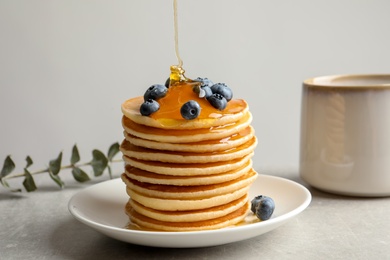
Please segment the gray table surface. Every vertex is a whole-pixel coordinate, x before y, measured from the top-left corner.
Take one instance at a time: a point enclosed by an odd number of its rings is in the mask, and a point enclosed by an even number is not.
[[[48,176],[41,176],[38,181],[39,191],[31,193],[9,193],[0,187],[0,259],[187,259],[372,259],[390,259],[390,198],[359,198],[339,196],[322,192],[309,187],[313,197],[311,204],[306,210],[284,225],[266,234],[247,240],[235,243],[206,248],[184,249],[154,248],[129,244],[115,240],[103,235],[79,222],[70,215],[67,206],[69,199],[80,190],[101,180],[94,180],[86,184],[79,184],[72,180],[67,180],[67,187],[60,191],[51,181]],[[300,179],[297,170],[288,170],[271,171],[263,170],[262,173],[286,178],[305,185]]]

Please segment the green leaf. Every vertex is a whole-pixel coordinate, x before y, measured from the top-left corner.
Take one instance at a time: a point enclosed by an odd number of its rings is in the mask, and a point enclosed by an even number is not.
[[[80,157],[78,149],[76,145],[76,144],[73,146],[71,158],[70,160],[72,165],[73,165],[80,161]]]
[[[11,173],[14,169],[15,168],[15,164],[9,155],[8,155],[4,161],[3,167],[0,174],[0,178],[4,177]]]
[[[26,159],[27,164],[25,168],[27,169],[27,168],[33,164],[33,162],[30,156],[27,156]]]
[[[9,185],[8,182],[5,181],[7,180],[1,179],[0,178],[1,182],[1,183],[4,187],[9,188],[11,187]]]
[[[75,180],[79,182],[85,182],[90,180],[89,176],[81,169],[77,167],[75,167],[72,169],[72,173]]]
[[[100,151],[95,149],[95,150],[92,151],[93,158],[91,162],[91,167],[92,165],[93,171],[95,176],[99,176],[103,174],[104,171],[107,166],[108,162],[108,160],[104,154]]]
[[[53,160],[52,159],[49,163],[49,172],[50,172],[54,175],[58,175],[58,173],[59,173],[61,169],[62,153],[62,151],[57,158]]]
[[[115,143],[111,145],[108,151],[108,152],[107,156],[109,161],[112,161],[113,157],[119,152],[119,143]]]
[[[113,178],[112,173],[112,171],[110,165],[107,166],[107,167],[110,179],[112,179]]]
[[[61,188],[65,187],[64,186],[64,184],[58,175],[54,175],[53,173],[49,171],[49,175],[54,182]]]
[[[34,180],[30,172],[25,168],[24,171],[25,178],[23,182],[23,185],[28,192],[31,192],[36,190],[37,188],[35,184]]]
[[[1,179],[0,180],[1,183],[4,187],[9,188],[10,188],[10,185],[5,181],[7,180]],[[11,192],[20,192],[23,190],[19,189],[10,189]]]

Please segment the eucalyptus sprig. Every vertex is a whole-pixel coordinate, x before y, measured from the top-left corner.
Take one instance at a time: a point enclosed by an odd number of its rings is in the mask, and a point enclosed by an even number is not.
[[[107,168],[110,179],[112,178],[111,164],[114,162],[122,162],[122,160],[114,160],[115,155],[119,152],[119,143],[115,143],[110,146],[106,155],[99,150],[95,149],[92,152],[92,160],[84,163],[80,163],[80,157],[77,145],[73,146],[69,165],[62,165],[62,152],[54,159],[49,161],[47,168],[38,171],[30,172],[28,168],[34,163],[30,156],[26,156],[26,165],[23,170],[23,173],[12,173],[15,168],[15,164],[9,155],[5,158],[2,169],[0,173],[0,182],[2,186],[14,192],[21,192],[21,189],[12,189],[7,181],[9,179],[24,177],[23,185],[27,192],[31,192],[37,190],[37,187],[34,180],[34,175],[45,173],[48,173],[51,179],[61,188],[63,188],[65,184],[61,179],[59,175],[60,171],[64,169],[71,169],[72,174],[74,179],[79,182],[85,182],[90,180],[89,175],[81,168],[87,166],[91,166],[95,177],[101,176]]]

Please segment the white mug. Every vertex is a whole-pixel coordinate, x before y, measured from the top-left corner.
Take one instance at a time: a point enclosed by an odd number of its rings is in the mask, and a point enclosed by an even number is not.
[[[313,187],[329,192],[346,195],[357,196],[390,196],[390,75],[339,75],[319,77],[306,80],[303,84],[301,115],[300,166],[300,177]]]

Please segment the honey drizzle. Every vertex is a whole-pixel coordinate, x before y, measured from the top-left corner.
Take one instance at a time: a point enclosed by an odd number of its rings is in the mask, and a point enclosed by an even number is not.
[[[180,56],[179,50],[178,29],[178,15],[177,0],[173,0],[174,18],[174,31],[175,53],[178,61],[178,65],[172,65],[170,68],[169,87],[166,96],[158,100],[160,106],[159,110],[149,116],[152,118],[159,121],[163,125],[168,126],[175,123],[170,121],[175,120],[183,120],[180,110],[183,104],[191,100],[195,101],[201,106],[200,115],[196,118],[203,119],[214,119],[219,118],[225,115],[233,114],[242,111],[245,106],[244,102],[237,100],[231,100],[223,111],[221,111],[215,108],[204,98],[200,98],[198,94],[194,90],[194,88],[199,87],[201,83],[185,77],[185,70],[182,68],[183,62]]]
[[[177,0],[175,0],[173,1],[174,15],[174,29],[175,37],[174,35],[175,45],[175,50],[176,56],[178,60],[178,64],[177,66],[178,68],[182,68],[183,62],[180,56],[179,52],[178,35],[178,27],[177,4]]]
[[[172,65],[170,68],[171,71],[170,76],[170,86],[172,86],[178,83],[182,82],[191,81],[185,77],[184,74],[184,69],[182,68],[183,64],[183,62],[180,56],[179,50],[178,29],[178,17],[177,4],[177,0],[173,0],[174,18],[174,39],[175,51],[176,57],[178,61],[178,65]]]

